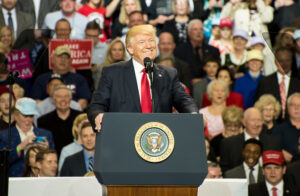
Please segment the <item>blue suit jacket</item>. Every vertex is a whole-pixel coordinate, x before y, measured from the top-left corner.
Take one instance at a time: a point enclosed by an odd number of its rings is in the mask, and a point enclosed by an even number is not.
[[[21,155],[19,158],[16,148],[21,142],[19,133],[16,127],[11,128],[11,148],[12,150],[10,154],[10,160],[9,176],[12,177],[19,177],[23,176],[24,158],[24,151],[22,151]],[[54,144],[53,137],[51,132],[47,130],[39,128],[34,128],[33,131],[36,136],[46,136],[49,143],[49,147],[54,150]],[[4,130],[0,132],[0,149],[7,148],[8,142],[7,143],[8,134],[8,130]]]
[[[108,67],[103,68],[102,76],[97,89],[94,93],[90,104],[88,108],[88,115],[90,122],[94,123],[94,119],[99,113],[108,112],[141,112],[141,107],[138,89],[132,60],[121,62],[115,64]],[[159,113],[171,113],[173,105],[179,112],[187,113],[198,112],[197,106],[193,100],[185,91],[179,82],[176,69],[155,65],[153,73],[154,88],[153,92],[154,98],[154,112]]]

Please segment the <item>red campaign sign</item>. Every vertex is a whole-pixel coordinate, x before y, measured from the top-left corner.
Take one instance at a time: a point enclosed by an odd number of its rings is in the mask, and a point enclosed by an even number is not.
[[[91,40],[61,40],[53,39],[50,41],[49,48],[49,68],[52,69],[54,65],[53,66],[52,59],[52,55],[56,48],[57,47],[63,45],[67,46],[71,51],[71,66],[76,69],[90,69],[91,67],[91,62],[93,50],[93,44]]]
[[[16,71],[19,72],[20,77],[24,79],[32,77],[32,71],[30,59],[28,49],[24,49],[22,50],[17,50],[7,54],[6,56],[8,60],[8,70],[12,72]]]

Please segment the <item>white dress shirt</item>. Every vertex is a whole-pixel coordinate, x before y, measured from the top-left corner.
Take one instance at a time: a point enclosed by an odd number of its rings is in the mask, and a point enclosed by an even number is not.
[[[8,27],[8,12],[12,13],[11,14],[12,19],[13,23],[13,28],[14,26],[13,32],[14,30],[14,36],[16,40],[17,36],[17,27],[18,27],[17,23],[16,10],[15,8],[9,11],[2,7],[2,11],[4,16],[5,22],[5,23]]]
[[[243,161],[243,165],[245,172],[245,174],[247,179],[248,185],[250,181],[249,176],[251,170],[250,169],[248,165],[244,162]],[[256,184],[258,181],[259,165],[258,162],[253,168],[254,168],[253,173]]]
[[[285,79],[284,83],[285,81],[285,92],[287,96],[291,77],[291,71],[283,76],[286,77],[283,79]],[[283,75],[279,72],[277,70],[277,76],[279,87],[281,82],[282,81],[282,77]]]
[[[35,24],[35,28],[38,29],[38,19],[40,6],[41,0],[33,0],[34,7],[35,13],[35,17],[36,21]]]
[[[275,187],[278,189],[277,190],[277,196],[283,196],[283,191],[284,187],[283,189],[284,183],[282,179]],[[273,195],[273,191],[272,189],[274,186],[269,183],[266,181],[266,184],[269,195],[271,196]]]
[[[145,68],[145,67],[136,61],[132,58],[132,60],[134,68],[137,84],[138,89],[139,93],[140,100],[141,102],[141,82],[143,74],[142,70]],[[149,80],[149,76],[147,73],[147,76],[150,87],[151,89],[150,78]],[[151,98],[152,97],[152,93],[150,89]]]

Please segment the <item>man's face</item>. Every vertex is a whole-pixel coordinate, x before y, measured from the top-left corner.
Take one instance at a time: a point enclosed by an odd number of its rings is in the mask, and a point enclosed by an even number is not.
[[[247,42],[247,40],[246,40],[241,37],[234,37],[233,40],[234,48],[238,50],[244,50],[246,46]]]
[[[66,89],[60,89],[56,91],[54,96],[53,99],[57,110],[65,111],[70,109],[70,105],[71,101],[70,91]]]
[[[52,96],[53,90],[59,85],[65,84],[60,80],[58,79],[52,79],[47,85],[47,92],[49,96]]]
[[[71,59],[69,55],[67,54],[63,54],[59,55],[59,56],[54,54],[53,57],[53,62],[54,66],[53,68],[55,72],[55,73],[60,74],[67,74],[65,73],[69,72],[70,65]]]
[[[48,153],[50,154],[45,154],[44,157],[43,161],[41,163],[37,162],[37,166],[38,166],[40,170],[39,175],[42,177],[52,177],[56,176],[57,172],[58,165],[57,164],[57,155],[54,153]]]
[[[283,178],[284,173],[285,175],[286,170],[286,166],[281,166],[274,164],[269,164],[263,167],[263,174],[267,182],[268,182],[274,186],[278,184]]]
[[[71,28],[69,23],[65,21],[60,21],[58,22],[57,23],[55,29],[56,38],[59,39],[69,39],[70,37],[71,32]]]
[[[220,178],[222,177],[222,173],[220,169],[221,168],[213,167],[208,167],[208,173],[206,177],[207,178]]]
[[[17,2],[17,0],[1,0],[2,2],[2,6],[6,9],[10,11],[11,9],[12,11],[13,7],[14,9]]]
[[[253,167],[257,164],[261,153],[261,149],[259,145],[253,143],[249,143],[244,147],[243,152],[243,157],[245,162],[249,167]]]
[[[148,57],[153,60],[155,58],[156,54],[156,44],[155,37],[151,36],[153,35],[145,34],[139,34],[132,38],[131,42],[127,48],[131,56],[138,62],[143,65],[144,63],[144,58]]]
[[[259,135],[261,132],[263,123],[262,116],[259,110],[252,108],[248,111],[246,111],[247,113],[244,118],[242,122],[245,127],[246,132],[253,138],[259,136]]]
[[[288,105],[288,112],[291,119],[296,120],[300,120],[300,97],[298,97],[294,96],[290,101],[290,103]]]
[[[85,38],[93,41],[93,46],[95,47],[99,41],[99,39],[100,31],[96,29],[89,29],[85,31]]]
[[[136,25],[140,25],[145,24],[144,20],[143,15],[139,13],[136,13],[132,15],[129,17],[129,22],[128,26],[131,27],[135,26]]]
[[[32,129],[31,128],[33,125],[34,119],[34,115],[24,115],[19,112],[17,112],[15,116],[16,123],[23,131],[23,129],[26,130]]]
[[[88,127],[84,128],[81,132],[81,135],[80,135],[82,143],[83,148],[88,151],[91,151],[95,149],[96,133],[93,131],[92,127]]]
[[[3,115],[7,116],[9,113],[9,93],[2,93],[0,96],[0,111],[2,114]],[[14,107],[15,103],[14,98],[12,98],[12,108]]]
[[[188,33],[189,39],[192,41],[198,42],[202,42],[204,38],[203,28],[203,24],[199,22],[200,23],[195,23],[189,28]]]
[[[64,15],[68,15],[66,16],[73,14],[76,10],[76,4],[75,0],[61,0],[60,3],[60,7]]]
[[[275,64],[277,65],[279,71],[283,74],[284,74],[288,73],[291,69],[292,65],[292,54],[290,52],[283,50],[278,52],[277,51],[276,58]],[[279,66],[280,64],[281,68]],[[283,70],[283,73],[282,72]]]
[[[173,37],[170,33],[164,32],[165,33],[161,33],[159,37],[159,41],[158,45],[159,51],[161,55],[169,55],[173,54],[174,48],[175,50],[176,45],[174,41]]]

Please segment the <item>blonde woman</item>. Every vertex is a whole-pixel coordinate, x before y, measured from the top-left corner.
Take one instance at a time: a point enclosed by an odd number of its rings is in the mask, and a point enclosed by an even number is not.
[[[72,134],[74,138],[74,139],[73,143],[71,143],[64,147],[63,148],[60,155],[58,168],[60,173],[60,171],[63,165],[65,158],[78,152],[82,150],[83,149],[81,145],[81,140],[79,136],[79,132],[83,123],[88,121],[87,114],[85,113],[81,113],[83,114],[79,114],[74,120],[72,130]]]
[[[264,124],[267,128],[267,133],[271,134],[275,124],[276,124],[276,120],[279,116],[281,112],[281,106],[280,104],[273,95],[269,94],[265,94],[260,97],[258,101],[256,101],[254,107],[260,110],[261,111],[264,122]]]
[[[14,39],[14,35],[12,30],[7,26],[2,26],[0,29],[0,40],[6,47],[9,53],[10,51],[11,53],[13,46],[15,40]]]
[[[125,61],[126,59],[126,54],[125,47],[123,43],[120,39],[121,38],[117,37],[110,43],[108,47],[105,61],[102,64],[102,66],[107,66],[120,61]]]
[[[226,100],[229,94],[229,88],[227,84],[227,83],[222,80],[216,79],[218,80],[211,81],[207,87],[207,94],[209,99],[212,103],[211,105],[203,108],[198,111],[203,114],[207,119],[208,138],[211,140],[212,138],[221,133],[224,131],[224,126],[222,118],[222,113],[226,107]]]

